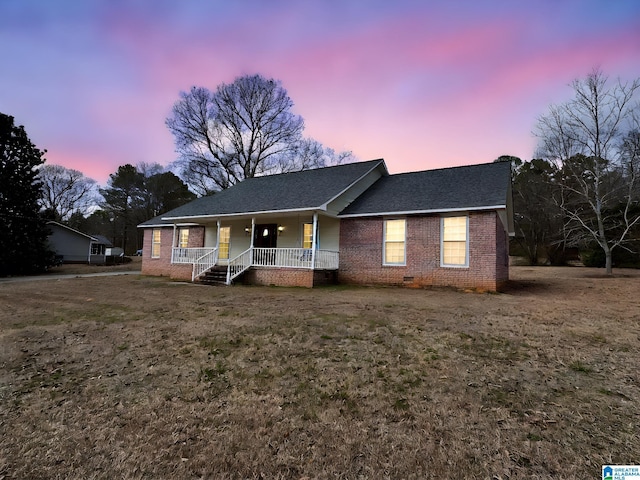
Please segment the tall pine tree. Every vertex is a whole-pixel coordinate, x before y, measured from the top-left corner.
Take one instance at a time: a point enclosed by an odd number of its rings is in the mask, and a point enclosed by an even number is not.
[[[43,154],[29,139],[23,127],[14,125],[14,117],[0,113],[0,221],[2,225],[0,229],[0,276],[32,273],[43,270],[50,264],[53,253],[49,251],[47,241],[48,231],[40,212],[41,184],[37,178],[37,167],[44,163]]]
[[[136,223],[134,217],[134,211],[136,206],[140,204],[141,193],[143,189],[144,181],[144,175],[138,171],[136,167],[130,164],[118,167],[118,171],[110,176],[107,189],[100,189],[100,193],[104,198],[103,208],[113,215],[116,229],[120,231],[120,235],[113,239],[115,245],[120,245],[126,254],[131,250],[128,245],[128,241],[132,235],[131,232],[136,232]]]

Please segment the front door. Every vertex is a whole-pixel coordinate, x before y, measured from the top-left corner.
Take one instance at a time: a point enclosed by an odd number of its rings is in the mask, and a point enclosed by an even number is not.
[[[276,248],[277,244],[277,224],[259,224],[254,226],[254,247],[261,248]]]

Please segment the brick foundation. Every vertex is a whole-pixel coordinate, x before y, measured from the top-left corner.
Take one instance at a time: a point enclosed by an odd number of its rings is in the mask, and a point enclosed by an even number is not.
[[[310,288],[320,285],[336,283],[336,271],[331,271],[289,268],[275,268],[253,267],[244,274],[242,280],[244,284],[267,286],[302,287]]]

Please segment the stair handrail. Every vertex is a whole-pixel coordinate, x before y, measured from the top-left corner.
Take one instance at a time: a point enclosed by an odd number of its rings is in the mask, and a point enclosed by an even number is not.
[[[249,248],[228,262],[226,285],[230,285],[233,280],[240,275],[245,271],[251,267],[252,263],[252,248]]]
[[[215,248],[194,260],[193,264],[192,273],[192,282],[201,276],[207,271],[214,266],[215,266],[218,260],[218,250],[219,249]]]

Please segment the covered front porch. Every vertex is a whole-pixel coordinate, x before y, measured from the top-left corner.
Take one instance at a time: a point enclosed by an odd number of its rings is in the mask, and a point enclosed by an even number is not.
[[[196,224],[174,224],[171,263],[175,265],[192,264],[192,281],[196,281],[215,271],[220,281],[228,285],[251,269],[251,277],[258,283],[291,285],[315,283],[319,277],[315,272],[337,271],[339,264],[338,242],[339,220],[328,217],[320,217],[317,213],[309,214],[300,213],[284,217],[263,216],[247,218],[217,218],[215,222],[198,223],[197,228],[205,228],[203,247],[193,247],[189,241],[189,232]],[[323,246],[330,248],[320,248],[321,238]]]

